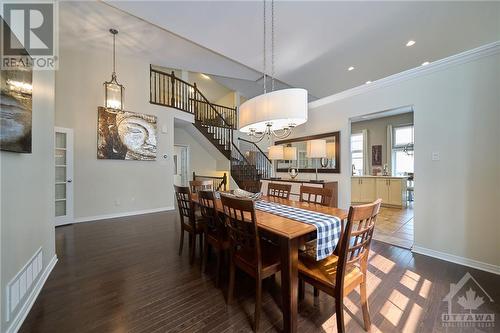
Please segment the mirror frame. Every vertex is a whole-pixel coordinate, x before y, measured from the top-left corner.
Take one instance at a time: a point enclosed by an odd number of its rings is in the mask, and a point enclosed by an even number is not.
[[[332,132],[310,136],[298,137],[297,138],[281,140],[274,143],[276,145],[285,145],[290,143],[308,141],[308,140],[321,139],[331,137],[335,137],[335,168],[328,169],[322,168],[318,168],[318,173],[340,173],[340,131],[335,131],[337,132]],[[300,173],[315,173],[317,169],[313,168],[302,168],[297,170]],[[276,168],[276,172],[288,172],[288,168]]]

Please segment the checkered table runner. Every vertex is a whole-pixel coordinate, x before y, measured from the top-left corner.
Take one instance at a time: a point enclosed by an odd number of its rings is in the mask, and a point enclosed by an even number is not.
[[[332,254],[339,240],[341,231],[341,219],[335,216],[324,214],[303,209],[260,200],[255,202],[256,209],[301,222],[314,225],[317,230],[317,245],[316,260],[320,260],[325,258]]]

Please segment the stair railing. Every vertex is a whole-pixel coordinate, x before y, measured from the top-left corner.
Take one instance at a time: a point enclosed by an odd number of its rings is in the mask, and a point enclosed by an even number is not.
[[[168,73],[155,69],[150,65],[150,103],[175,108],[195,115],[195,123],[200,130],[208,137],[213,140],[226,151],[230,151],[233,138],[232,133],[236,126],[237,117],[236,108],[232,109],[227,107],[217,106],[210,102],[197,87],[196,83],[191,84],[175,76],[175,72]],[[219,112],[218,109],[223,110],[223,114]]]
[[[227,186],[228,182],[226,173],[223,174],[223,176],[207,176],[197,175],[193,170],[193,180],[212,180],[213,182],[214,190],[219,191],[227,191]]]
[[[239,150],[243,153],[247,160],[252,166],[253,164],[262,178],[268,178],[272,177],[272,170],[273,166],[271,161],[265,153],[253,142],[242,138],[238,138],[239,142]]]

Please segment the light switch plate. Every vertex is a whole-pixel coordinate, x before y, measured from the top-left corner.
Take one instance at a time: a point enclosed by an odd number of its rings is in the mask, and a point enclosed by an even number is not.
[[[440,159],[440,153],[438,152],[432,152],[432,161],[439,161]]]

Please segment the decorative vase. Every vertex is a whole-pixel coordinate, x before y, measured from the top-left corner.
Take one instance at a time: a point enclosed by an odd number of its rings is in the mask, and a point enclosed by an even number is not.
[[[289,168],[288,171],[288,173],[291,179],[294,179],[298,176],[299,172],[298,174],[298,169],[294,168]]]

